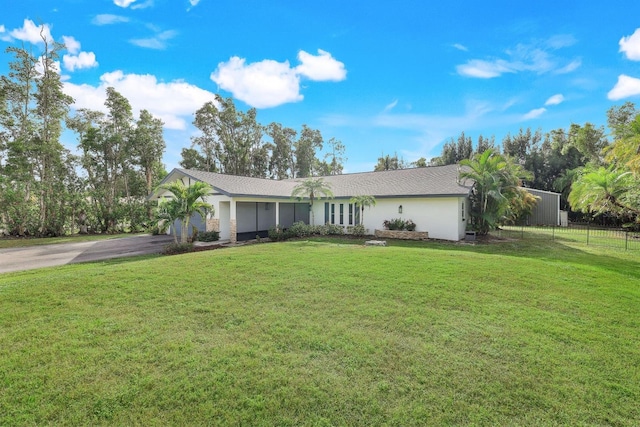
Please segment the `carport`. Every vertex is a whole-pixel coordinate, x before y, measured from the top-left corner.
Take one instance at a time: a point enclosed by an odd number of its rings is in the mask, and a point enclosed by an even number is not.
[[[236,237],[236,241],[244,241],[254,239],[258,236],[262,238],[267,238],[269,229],[278,225],[283,228],[289,228],[294,222],[302,221],[309,224],[309,203],[262,202],[236,202],[236,222],[237,226]]]

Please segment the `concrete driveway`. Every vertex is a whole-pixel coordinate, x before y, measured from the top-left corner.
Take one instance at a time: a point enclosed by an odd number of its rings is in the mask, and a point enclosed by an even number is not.
[[[165,245],[173,242],[173,237],[165,235],[156,236],[146,235],[129,237],[98,241],[47,245],[7,249],[0,249],[0,273],[33,269],[81,262],[105,260],[114,258],[134,256],[146,254],[160,253]]]

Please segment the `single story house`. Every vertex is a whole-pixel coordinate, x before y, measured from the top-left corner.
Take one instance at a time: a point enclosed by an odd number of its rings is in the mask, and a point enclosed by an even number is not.
[[[360,212],[349,201],[353,196],[366,195],[375,196],[377,205],[365,208],[363,216],[365,228],[373,235],[374,229],[383,229],[383,221],[399,218],[416,222],[416,231],[427,231],[430,238],[458,241],[465,238],[470,195],[472,182],[459,182],[459,165],[442,166],[337,175],[322,177],[335,196],[331,199],[315,199],[311,216],[309,201],[292,199],[291,195],[294,189],[304,178],[274,180],[231,175],[176,168],[169,173],[161,183],[181,180],[187,185],[197,181],[208,183],[213,189],[205,201],[213,206],[214,211],[204,222],[192,219],[200,231],[219,231],[221,240],[237,241],[253,239],[258,235],[265,238],[269,229],[277,225],[285,229],[298,221],[309,223],[312,218],[316,224],[330,223],[346,227],[358,224]],[[169,192],[159,189],[150,196],[151,200],[170,196]]]

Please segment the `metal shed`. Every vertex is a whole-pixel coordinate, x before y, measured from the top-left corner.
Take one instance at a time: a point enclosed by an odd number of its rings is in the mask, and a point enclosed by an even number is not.
[[[560,193],[546,191],[528,188],[524,188],[531,194],[540,198],[531,215],[526,218],[526,225],[537,226],[537,225],[552,226],[557,226],[561,225],[560,208]]]

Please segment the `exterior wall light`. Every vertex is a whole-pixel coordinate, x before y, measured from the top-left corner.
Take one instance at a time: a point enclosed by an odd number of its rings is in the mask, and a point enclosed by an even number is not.
[[[398,212],[400,214],[402,214],[403,210],[403,209],[402,205],[399,205]]]

